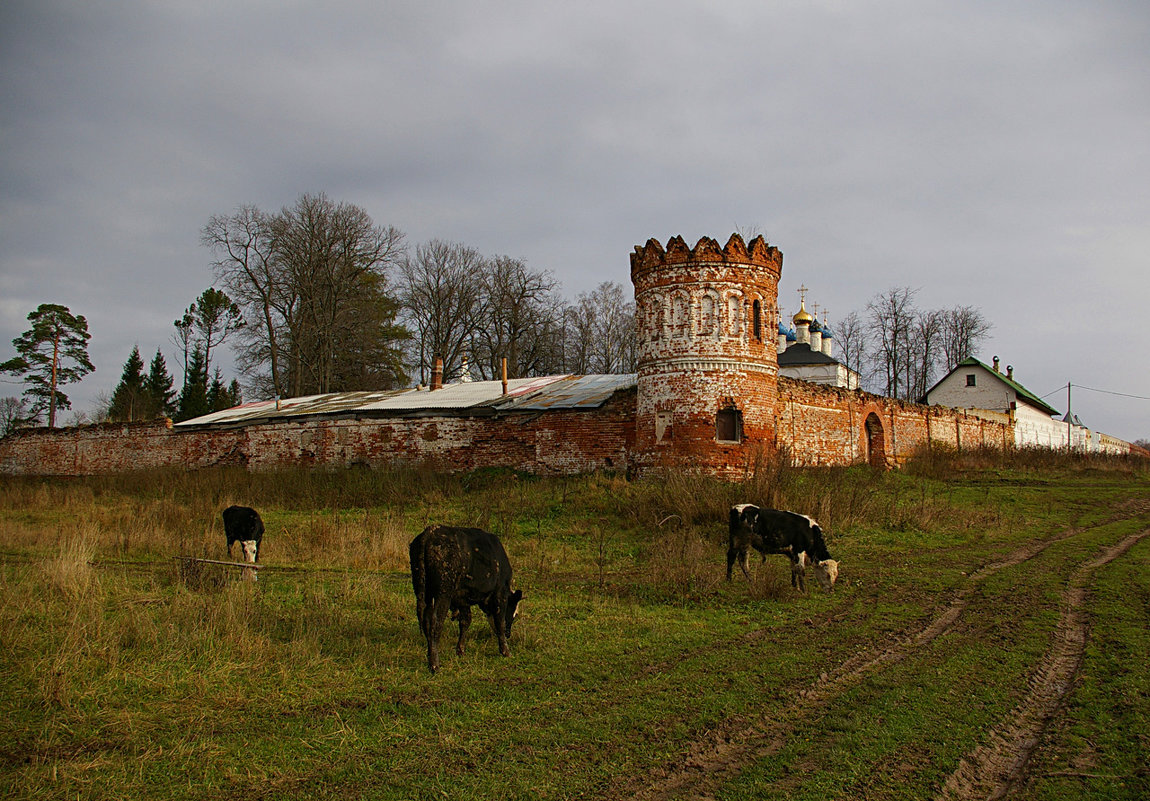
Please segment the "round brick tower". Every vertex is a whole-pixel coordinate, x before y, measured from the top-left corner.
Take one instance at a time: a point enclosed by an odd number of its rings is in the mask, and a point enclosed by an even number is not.
[[[665,248],[654,238],[631,254],[631,278],[634,285],[639,348],[636,434],[633,461],[638,470],[661,465],[697,468],[709,473],[731,477],[741,475],[760,455],[774,451],[777,386],[777,294],[783,254],[758,235],[748,243],[734,233],[725,246],[706,236],[690,249],[681,237],[672,238]]]

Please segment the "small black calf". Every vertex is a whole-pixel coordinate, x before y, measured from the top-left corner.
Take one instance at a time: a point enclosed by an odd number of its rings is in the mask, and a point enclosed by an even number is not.
[[[224,510],[222,514],[227,541],[228,557],[232,556],[232,547],[235,542],[240,542],[244,561],[253,563],[258,561],[260,547],[264,530],[264,526],[258,512],[252,508],[240,506],[231,506]]]

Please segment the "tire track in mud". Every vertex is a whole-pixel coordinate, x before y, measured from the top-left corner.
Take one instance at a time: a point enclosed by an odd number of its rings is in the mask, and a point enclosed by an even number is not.
[[[1100,556],[1080,566],[1072,576],[1062,596],[1062,611],[1053,636],[1053,642],[1029,680],[1026,696],[1000,725],[991,731],[986,743],[967,755],[945,784],[939,798],[944,801],[968,801],[972,799],[1002,799],[1025,778],[1028,763],[1038,746],[1042,733],[1060,709],[1071,689],[1082,665],[1089,627],[1085,605],[1088,594],[1087,584],[1095,571],[1118,558],[1150,533],[1148,529],[1140,533],[1131,535],[1104,550]]]
[[[644,776],[613,783],[601,795],[604,799],[628,796],[639,801],[669,801],[677,798],[712,799],[717,789],[740,773],[746,764],[781,751],[808,708],[824,705],[876,671],[901,661],[954,627],[982,582],[1000,570],[1022,564],[1052,546],[1081,534],[1082,529],[1071,529],[1058,536],[1019,549],[1000,560],[986,564],[969,575],[970,580],[949,603],[919,629],[909,629],[888,643],[850,658],[797,693],[794,701],[770,716],[735,716],[690,742],[682,756]],[[1018,749],[1012,749],[1011,731],[1024,729],[1022,725],[1004,731],[1003,748],[989,749],[983,758],[1011,764],[1007,774],[1016,778],[1025,764],[1025,759],[1018,763]],[[1102,556],[1080,567],[1075,576],[1080,586],[1093,571],[1130,549],[1148,530],[1108,548]],[[1060,700],[1066,693],[1059,683],[1060,669],[1051,667],[1049,656],[1029,683],[1036,698],[1035,688],[1054,688]],[[1078,585],[1077,618],[1060,623],[1059,630],[1066,629],[1070,653],[1078,631],[1085,629],[1084,615],[1080,609],[1086,591]],[[957,801],[975,797],[961,794],[952,796]],[[963,778],[956,778],[956,791],[963,782]],[[976,764],[973,770],[976,774],[982,769]]]

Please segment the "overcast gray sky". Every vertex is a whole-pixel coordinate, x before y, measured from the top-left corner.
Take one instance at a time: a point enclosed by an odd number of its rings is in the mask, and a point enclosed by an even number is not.
[[[250,203],[274,212],[307,192],[361,205],[377,223],[401,228],[412,245],[441,237],[553,271],[570,299],[606,280],[629,285],[629,252],[649,238],[726,239],[735,228],[762,232],[784,252],[783,313],[794,314],[800,283],[833,323],[892,286],[914,287],[923,308],[977,305],[995,328],[980,357],[1012,364],[1021,383],[1065,412],[1067,382],[1074,383],[1073,408],[1088,426],[1128,439],[1150,437],[1149,301],[1150,286],[1150,3],[1097,0],[694,2],[382,2],[5,0],[0,6],[0,360],[15,355],[11,344],[40,302],[62,303],[89,320],[95,373],[67,390],[80,411],[113,389],[134,343],[147,361],[159,346],[179,381],[171,323],[211,282],[210,255],[198,242],[208,217]],[[21,386],[4,382],[0,394],[17,395]]]

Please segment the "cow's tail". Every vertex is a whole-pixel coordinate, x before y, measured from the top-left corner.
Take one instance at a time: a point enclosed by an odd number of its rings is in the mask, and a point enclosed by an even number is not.
[[[424,612],[427,600],[425,542],[424,534],[421,534],[412,541],[409,547],[411,574],[413,590],[416,598],[416,616],[422,631],[424,628]]]

